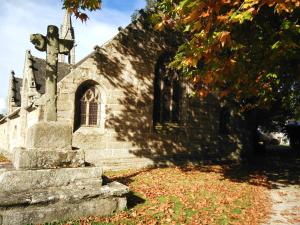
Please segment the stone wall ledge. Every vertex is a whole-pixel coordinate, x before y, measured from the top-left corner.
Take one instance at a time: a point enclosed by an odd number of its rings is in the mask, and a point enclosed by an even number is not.
[[[82,186],[72,185],[65,187],[52,188],[35,190],[30,192],[14,193],[8,192],[0,194],[0,225],[12,225],[37,224],[56,221],[60,221],[95,215],[101,216],[111,214],[125,209],[127,204],[126,195],[129,191],[128,187],[117,182],[113,182],[103,186],[99,185]]]
[[[74,185],[84,186],[102,184],[102,176],[103,170],[99,167],[83,167],[81,168],[68,168],[52,169],[30,170],[7,170],[0,173],[0,193],[8,192],[12,192],[14,193],[30,191],[31,190],[65,186]]]
[[[64,167],[81,167],[85,165],[85,160],[84,151],[80,150],[69,150],[61,149],[41,148],[33,149],[15,148],[14,151],[13,163],[16,169],[44,169]]]
[[[82,200],[89,199],[97,198],[99,197],[104,198],[108,198],[112,196],[117,197],[121,197],[125,195],[129,192],[129,188],[121,183],[115,181],[103,186],[100,184],[97,185],[83,186],[72,185],[59,187],[53,187],[45,189],[41,189],[23,192],[13,193],[15,192],[0,192],[0,211],[6,208],[13,207],[21,207],[35,205],[42,205],[53,204],[59,201],[69,203],[76,203]]]

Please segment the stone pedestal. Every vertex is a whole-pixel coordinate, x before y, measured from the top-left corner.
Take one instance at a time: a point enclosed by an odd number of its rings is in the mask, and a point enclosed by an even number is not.
[[[72,128],[70,124],[61,122],[39,122],[28,129],[26,140],[26,148],[29,149],[46,149],[50,147],[52,149],[71,149],[72,137]]]
[[[127,201],[126,196],[129,191],[128,187],[117,182],[113,182],[106,185],[102,185],[102,169],[97,167],[86,167],[82,168],[67,168],[53,169],[31,170],[19,170],[9,169],[0,171],[0,225],[12,225],[35,224],[71,219],[75,219],[86,216],[99,215],[108,215],[126,208]]]
[[[84,152],[80,150],[72,150],[71,144],[72,142],[72,128],[69,124],[60,122],[39,122],[28,129],[26,140],[26,148],[17,148],[14,150],[13,161],[14,167],[17,169],[36,169],[49,168],[72,167],[79,167],[84,166],[85,159],[84,158]]]
[[[67,150],[46,148],[44,149],[35,149],[15,148],[14,151],[13,160],[13,164],[16,169],[31,169],[35,168],[36,169],[50,168],[73,167],[81,167],[85,166],[85,158],[83,150]]]
[[[72,218],[78,218],[93,215],[107,215],[122,210],[126,207],[126,199],[124,196],[128,191],[127,187],[114,181],[108,185],[104,186],[89,187],[73,186],[57,188],[56,189],[40,190],[34,192],[10,195],[12,193],[1,193],[0,198],[3,199],[5,194],[6,201],[0,205],[1,209],[0,214],[0,224],[5,225],[38,224],[50,221],[63,221]]]
[[[67,124],[55,122],[42,122],[35,125],[28,130],[26,144],[26,148],[21,148],[15,149],[13,160],[14,168],[6,168],[0,170],[0,225],[9,225],[36,224],[77,218],[94,215],[107,215],[125,209],[127,203],[126,196],[129,191],[128,187],[117,182],[113,182],[106,185],[102,185],[102,168],[97,167],[87,166],[85,162],[84,152],[81,150],[72,150],[72,128]]]

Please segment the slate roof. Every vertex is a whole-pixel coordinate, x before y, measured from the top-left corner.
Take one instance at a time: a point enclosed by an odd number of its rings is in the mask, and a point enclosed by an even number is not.
[[[33,56],[33,68],[34,78],[37,86],[37,90],[40,94],[44,94],[45,92],[45,85],[46,65],[46,61],[43,59],[38,58]],[[72,65],[64,63],[59,62],[58,65],[58,82],[62,80],[66,75],[70,73],[72,66]]]
[[[45,85],[46,65],[46,61],[43,59],[38,58],[33,56],[33,68],[34,78],[37,86],[37,90],[40,94],[44,94],[45,92]],[[23,79],[15,77],[14,80],[14,97],[16,105],[16,106],[20,107],[21,105],[21,91],[22,83]],[[72,66],[73,65],[58,62],[58,82],[63,79],[66,75],[70,73]]]

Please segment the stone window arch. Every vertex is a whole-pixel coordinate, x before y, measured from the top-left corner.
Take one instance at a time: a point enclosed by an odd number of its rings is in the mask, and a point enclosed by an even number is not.
[[[175,70],[168,67],[168,65],[171,61],[174,55],[170,53],[165,53],[160,57],[158,61],[155,69],[154,88],[154,95],[153,118],[153,122],[155,126],[158,123],[178,123],[180,120],[180,116],[181,108],[180,108],[182,96],[182,91],[180,74]]]
[[[99,92],[96,86],[90,86],[82,95],[82,96],[79,101],[80,101],[79,106],[80,104],[80,125],[83,126],[95,126],[98,124],[99,112],[98,108],[99,104]]]
[[[96,81],[89,80],[82,83],[78,88],[75,95],[75,106],[74,127],[74,131],[81,127],[101,127],[104,123],[104,117],[103,112],[105,111],[105,107],[99,84]]]

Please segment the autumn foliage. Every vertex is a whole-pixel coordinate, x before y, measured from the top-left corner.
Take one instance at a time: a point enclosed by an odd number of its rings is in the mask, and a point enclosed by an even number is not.
[[[0,153],[0,164],[3,163],[8,163],[9,161],[4,155]]]
[[[195,86],[195,93],[204,96],[210,92],[217,93],[221,98],[232,97],[245,108],[250,108],[258,106],[269,106],[277,100],[287,107],[295,107],[299,94],[300,50],[300,34],[299,15],[300,0],[294,0],[176,0],[163,0],[158,2],[158,13],[151,17],[155,21],[157,30],[162,30],[166,27],[180,31],[185,35],[186,42],[179,47],[176,57],[171,65],[188,76]]]
[[[88,15],[83,11],[87,10],[90,11],[94,11],[100,9],[101,7],[101,0],[62,0],[63,2],[63,7],[75,14],[74,15],[78,18],[82,20],[80,21],[85,21],[88,19]]]
[[[300,98],[299,94],[300,90],[300,27],[299,23],[300,13],[300,0],[160,0],[156,1],[151,0],[151,8],[156,4],[155,13],[151,16],[157,30],[162,30],[167,27],[182,33],[185,39],[184,43],[180,46],[174,59],[170,66],[182,72],[195,85],[194,94],[203,97],[210,93],[218,94],[221,99],[233,99],[245,110],[258,107],[269,108],[275,104],[289,111],[296,111],[299,106]],[[64,7],[73,12],[84,22],[88,17],[83,10],[98,10],[101,6],[101,0],[63,0]]]

